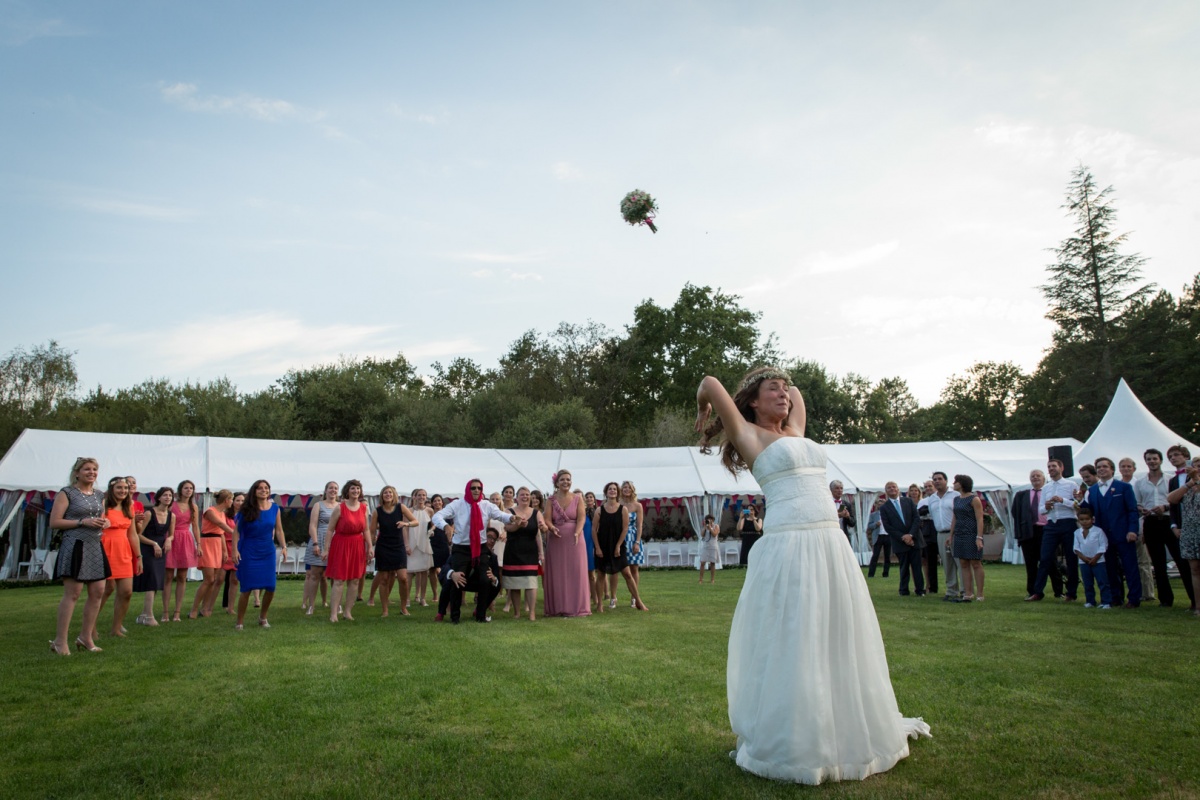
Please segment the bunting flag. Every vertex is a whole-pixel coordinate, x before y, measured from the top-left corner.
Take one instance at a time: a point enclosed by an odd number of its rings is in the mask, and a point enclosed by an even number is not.
[[[660,511],[661,507],[662,499],[660,498],[654,498],[653,501],[656,511]]]
[[[302,505],[305,510],[308,510],[310,506],[313,499],[313,495],[303,494],[299,495]]]
[[[286,508],[289,506],[289,502],[292,495],[284,494],[277,495],[280,507]]]

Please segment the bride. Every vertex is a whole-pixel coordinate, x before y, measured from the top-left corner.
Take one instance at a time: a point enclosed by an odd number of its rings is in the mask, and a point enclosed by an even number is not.
[[[893,691],[879,627],[862,572],[841,530],[826,488],[826,456],[820,447],[804,437],[806,414],[803,398],[784,371],[764,366],[747,373],[733,398],[716,378],[705,377],[697,391],[697,431],[702,431],[704,452],[720,438],[723,464],[733,473],[749,468],[764,492],[767,507],[762,538],[751,551],[746,578],[734,615],[729,640],[727,686],[730,722],[737,739],[737,750],[730,754],[741,768],[762,776],[807,784],[863,778],[889,769],[909,754],[906,736],[929,735],[929,726],[919,719],[901,718]]]

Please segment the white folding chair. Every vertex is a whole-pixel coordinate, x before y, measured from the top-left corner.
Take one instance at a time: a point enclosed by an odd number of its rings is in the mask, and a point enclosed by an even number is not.
[[[35,574],[40,573],[43,568],[44,562],[48,553],[48,549],[34,549],[31,554],[30,560],[19,562],[16,576],[19,580],[22,568],[27,570],[26,576],[28,580],[33,580]]]
[[[724,560],[725,564],[738,563],[740,559],[740,545],[735,542],[727,542],[723,550]]]
[[[288,546],[287,555],[285,560],[285,564],[291,564],[291,574],[297,574],[303,571],[303,564],[304,552],[302,548],[293,546]]]
[[[54,571],[59,553],[58,549],[48,553],[42,568],[42,570],[46,579],[53,579],[54,575]]]
[[[665,566],[670,566],[673,557],[677,557],[679,562],[679,566],[684,566],[684,560],[683,549],[677,544],[668,545],[666,556],[666,562]]]
[[[689,545],[687,552],[687,560],[686,565],[694,568],[698,567],[699,548],[695,545]]]

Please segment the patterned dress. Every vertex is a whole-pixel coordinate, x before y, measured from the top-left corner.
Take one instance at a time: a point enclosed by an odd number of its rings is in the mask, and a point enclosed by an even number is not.
[[[63,531],[59,557],[56,563],[55,577],[72,579],[81,582],[105,580],[111,576],[111,570],[102,543],[100,530],[88,527],[75,527]],[[104,518],[102,493],[95,490],[89,495],[72,486],[61,489],[68,499],[68,505],[63,515],[65,520],[78,522],[91,517]]]
[[[315,552],[311,539],[306,546],[305,557],[305,564],[309,567],[325,567],[327,562],[327,528],[335,506],[329,507],[324,502],[318,501],[317,538],[317,544],[320,548],[323,555],[318,557]]]
[[[1182,559],[1193,560],[1200,560],[1200,492],[1193,491],[1185,495],[1181,502],[1182,524],[1180,543],[1180,551]],[[1182,569],[1186,569],[1188,565],[1177,565]]]
[[[637,531],[638,511],[629,511],[629,523],[626,535],[626,539],[624,552],[626,563],[633,566],[640,566],[644,564],[645,560],[645,554],[644,550],[639,543],[638,552],[635,553],[634,545],[638,543]]]
[[[973,496],[964,497],[960,496],[953,498],[954,525],[953,530],[952,556],[957,559],[970,560],[982,560],[982,548],[977,546],[978,525],[972,505]]]

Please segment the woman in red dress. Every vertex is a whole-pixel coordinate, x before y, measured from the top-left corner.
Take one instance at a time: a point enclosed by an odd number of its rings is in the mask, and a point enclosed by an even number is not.
[[[333,513],[328,526],[334,531],[329,547],[325,574],[333,583],[330,622],[337,622],[340,604],[345,600],[344,618],[353,621],[351,610],[354,600],[352,583],[360,580],[365,574],[366,564],[373,555],[373,546],[367,526],[366,505],[362,501],[362,484],[356,478],[345,483],[343,491],[343,501]]]

